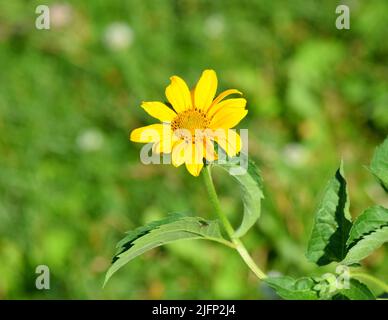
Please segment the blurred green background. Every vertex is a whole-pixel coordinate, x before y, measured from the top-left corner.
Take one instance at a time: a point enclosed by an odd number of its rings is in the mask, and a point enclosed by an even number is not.
[[[388,4],[386,0],[346,1],[351,13],[350,30],[337,30],[335,26],[337,1],[194,0],[160,1],[155,0],[107,1],[15,1],[0,1],[0,299],[28,298],[103,299],[273,298],[273,293],[257,281],[234,251],[216,244],[199,241],[182,242],[156,249],[138,258],[117,273],[103,290],[102,283],[116,244],[126,231],[172,212],[183,212],[210,218],[212,214],[201,179],[191,177],[185,169],[164,165],[145,166],[139,160],[140,145],[128,141],[129,130],[155,121],[140,108],[141,100],[164,100],[164,91],[171,75],[179,74],[193,86],[204,68],[217,70],[221,90],[238,87],[248,100],[249,114],[238,127],[249,129],[249,154],[260,166],[265,182],[265,199],[261,220],[244,239],[255,260],[265,271],[298,276],[323,273],[331,268],[316,269],[304,256],[316,206],[324,186],[343,158],[350,189],[351,211],[354,217],[373,202],[388,206],[386,195],[364,166],[368,164],[376,145],[382,142],[388,131]],[[223,205],[233,221],[238,222],[242,207],[233,180],[216,171],[215,178]],[[388,248],[382,248],[364,262],[364,269],[388,282]],[[51,271],[51,289],[40,291],[35,288],[35,267],[41,264],[48,265]],[[35,29],[35,7],[46,3],[51,9],[51,30]]]

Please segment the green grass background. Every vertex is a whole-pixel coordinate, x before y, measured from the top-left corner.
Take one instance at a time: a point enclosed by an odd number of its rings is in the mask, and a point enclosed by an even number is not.
[[[139,160],[140,145],[128,141],[129,130],[154,122],[139,106],[142,100],[164,100],[164,91],[171,75],[178,74],[194,85],[204,68],[213,68],[218,72],[220,90],[237,87],[247,97],[249,113],[238,128],[249,128],[249,155],[261,167],[266,187],[261,220],[244,239],[255,260],[264,270],[296,276],[325,273],[329,268],[316,269],[304,256],[314,212],[325,184],[343,157],[350,190],[351,212],[354,218],[372,203],[387,205],[387,197],[372,176],[363,166],[368,164],[375,146],[383,141],[388,131],[388,4],[386,0],[346,1],[351,11],[351,30],[337,30],[335,9],[340,1],[188,0],[171,1],[143,0],[119,1],[15,1],[0,1],[0,299],[28,298],[107,299],[272,298],[273,294],[255,279],[234,251],[216,244],[199,241],[182,242],[156,249],[135,260],[116,274],[103,290],[102,283],[116,244],[126,231],[175,211],[213,218],[201,178],[192,178],[183,167],[143,165]],[[216,171],[215,178],[223,206],[235,224],[242,217],[238,191],[230,178]],[[35,25],[35,9],[38,4],[65,5],[69,19],[59,26],[52,22],[51,30],[36,30]],[[126,23],[132,31],[133,41],[127,48],[113,49],[105,41],[107,29],[114,22]],[[364,269],[388,282],[388,257],[386,248],[381,248],[364,262]],[[51,289],[40,291],[35,288],[35,267],[41,264],[48,265],[51,271]]]

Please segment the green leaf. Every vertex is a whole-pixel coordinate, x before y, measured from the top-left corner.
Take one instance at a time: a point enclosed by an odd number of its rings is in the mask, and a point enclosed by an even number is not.
[[[388,209],[380,206],[374,206],[367,209],[358,217],[350,231],[349,238],[347,242],[348,248],[348,253],[342,263],[347,264],[351,264],[356,263],[365,258],[384,243],[388,241]]]
[[[355,279],[350,279],[349,288],[347,289],[342,289],[337,292],[332,298],[332,300],[374,300],[376,299],[374,295],[366,285]]]
[[[371,172],[373,173],[380,182],[385,190],[388,192],[388,138],[386,138],[384,142],[379,146],[376,149],[371,162],[370,167]]]
[[[268,285],[276,291],[278,295],[284,299],[293,300],[339,300],[373,300],[376,298],[367,286],[355,279],[350,279],[348,289],[334,289],[331,293],[329,284],[320,280],[315,280],[309,277],[304,277],[297,279],[287,276],[283,276],[281,277],[270,277],[264,280]]]
[[[275,290],[280,297],[284,299],[295,300],[318,300],[318,293],[313,289],[316,283],[312,278],[304,277],[299,279],[295,279],[291,277],[287,276],[282,276],[280,277],[269,277],[264,280],[268,285]]]
[[[375,231],[388,225],[388,209],[378,205],[371,207],[367,209],[357,218],[352,227],[350,231],[349,238],[347,242],[347,246],[352,246],[364,236],[369,234]]]
[[[261,213],[261,201],[264,197],[263,192],[262,179],[260,175],[260,171],[252,161],[248,161],[247,165],[248,165],[247,169],[244,173],[240,164],[239,165],[240,158],[234,157],[224,164],[216,163],[214,165],[227,171],[238,183],[241,190],[242,197],[244,208],[244,212],[242,221],[239,227],[234,233],[234,237],[238,238],[244,235],[256,222],[259,218]]]
[[[128,232],[127,236],[118,243],[118,250],[113,259],[112,265],[107,272],[104,284],[104,286],[113,274],[131,260],[147,251],[159,246],[179,240],[190,239],[204,239],[216,241],[227,245],[230,243],[221,237],[218,221],[207,221],[199,217],[187,217],[180,214],[174,214],[162,220],[150,223],[133,231]]]
[[[306,255],[308,259],[320,266],[328,264],[333,261],[342,261],[346,255],[347,251],[346,242],[348,238],[350,229],[352,225],[349,210],[349,202],[346,181],[344,177],[341,162],[341,166],[337,171],[335,175],[329,182],[326,187],[323,197],[319,205],[315,215],[315,219],[312,234],[310,238]]]

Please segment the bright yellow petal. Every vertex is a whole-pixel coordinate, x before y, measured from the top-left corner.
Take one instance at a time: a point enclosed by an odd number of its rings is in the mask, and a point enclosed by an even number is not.
[[[177,76],[173,76],[170,78],[171,82],[170,85],[166,88],[165,93],[168,100],[174,108],[177,113],[181,112],[191,108],[192,106],[191,96],[190,91],[187,85],[184,80]]]
[[[185,162],[185,153],[186,143],[182,140],[177,142],[176,142],[173,147],[171,156],[172,164],[176,167],[177,167],[181,165]]]
[[[236,98],[232,99],[228,99],[221,102],[215,105],[212,105],[212,106],[208,111],[207,113],[208,117],[212,118],[217,112],[223,108],[240,108],[244,109],[246,105],[247,102],[246,99],[242,98]]]
[[[215,136],[214,134],[213,138],[222,149],[230,156],[235,156],[241,149],[241,139],[239,135],[235,130],[226,129],[219,129],[215,131]]]
[[[212,106],[217,104],[218,103],[226,97],[232,94],[238,94],[242,95],[243,94],[239,91],[235,89],[229,89],[219,94],[216,99],[212,102]]]
[[[171,153],[174,145],[179,139],[173,132],[170,125],[169,124],[165,124],[164,129],[161,136],[159,141],[156,141],[154,145],[153,146],[153,152],[158,153]]]
[[[204,142],[204,156],[206,159],[207,160],[211,162],[211,161],[215,161],[217,159],[217,155],[214,149],[214,145],[212,141],[208,138],[206,138]]]
[[[153,152],[158,153],[171,153],[173,144],[173,142],[171,139],[167,138],[163,138],[159,141],[155,142],[155,143],[153,146]]]
[[[185,162],[187,170],[194,176],[198,176],[203,167],[203,156],[204,154],[203,143],[191,143],[186,146],[185,151],[185,158],[186,158]]]
[[[199,164],[203,163],[202,158],[203,160],[204,152],[204,148],[203,141],[197,141],[199,142],[191,143],[186,143],[185,154],[185,162],[191,164]]]
[[[249,110],[239,108],[229,107],[224,107],[217,112],[212,119],[209,127],[213,129],[223,128],[226,129],[232,128],[238,124],[247,114]]]
[[[163,122],[170,122],[175,118],[177,114],[171,109],[163,103],[154,101],[156,102],[143,102],[141,106],[148,114],[157,119]]]
[[[186,163],[186,167],[190,174],[196,177],[199,176],[200,173],[204,165],[203,163],[201,164],[190,164]]]
[[[213,100],[216,93],[217,87],[218,82],[216,74],[214,70],[205,70],[202,74],[195,88],[194,101],[195,101],[194,106],[199,109],[206,110],[211,106]]]
[[[195,88],[192,88],[190,91],[191,99],[193,107],[195,104],[194,100],[195,98]]]
[[[163,132],[166,132],[171,131],[170,126],[171,125],[157,124],[152,124],[154,125],[150,125],[138,128],[134,130],[130,133],[130,140],[135,142],[146,143],[159,141],[162,137],[163,136]]]

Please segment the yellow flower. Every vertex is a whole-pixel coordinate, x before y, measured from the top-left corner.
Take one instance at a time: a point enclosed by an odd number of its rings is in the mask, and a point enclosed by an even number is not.
[[[133,130],[130,135],[130,139],[135,142],[148,143],[153,143],[153,152],[160,153],[171,153],[172,164],[177,167],[185,163],[187,170],[194,176],[198,176],[203,166],[203,159],[210,161],[217,159],[217,154],[214,148],[214,141],[230,156],[236,155],[241,149],[241,138],[232,128],[238,124],[247,114],[246,105],[246,100],[242,98],[223,99],[232,94],[242,94],[237,89],[230,89],[221,93],[214,99],[216,93],[218,81],[214,70],[204,70],[195,88],[191,92],[184,80],[177,76],[172,76],[170,85],[166,89],[165,94],[173,109],[161,102],[142,102],[142,108],[153,117],[161,121],[163,123],[150,125]]]

